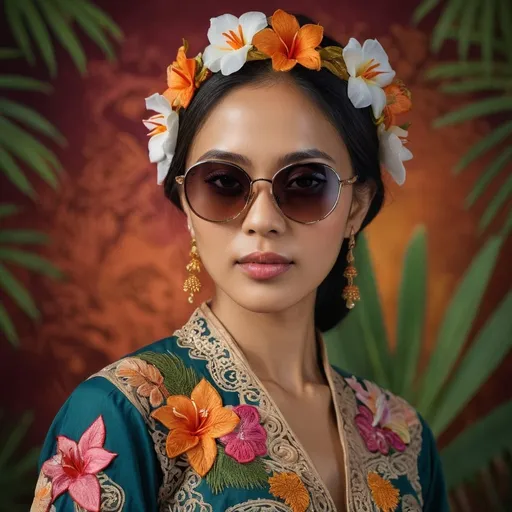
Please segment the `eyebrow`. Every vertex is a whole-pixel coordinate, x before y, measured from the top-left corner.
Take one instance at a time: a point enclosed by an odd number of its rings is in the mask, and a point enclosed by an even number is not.
[[[280,157],[277,162],[279,167],[283,167],[309,159],[324,159],[335,165],[335,159],[325,152],[315,148],[311,148],[288,153]],[[203,154],[198,160],[198,162],[208,160],[224,160],[243,166],[250,166],[252,162],[249,158],[241,154],[222,150],[212,149]]]

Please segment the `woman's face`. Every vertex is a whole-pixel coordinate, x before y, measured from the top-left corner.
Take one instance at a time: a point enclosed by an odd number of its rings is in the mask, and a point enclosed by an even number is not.
[[[208,222],[195,215],[187,205],[182,192],[182,199],[191,235],[195,237],[201,261],[215,283],[218,296],[224,294],[242,307],[251,311],[265,313],[282,311],[304,300],[314,302],[317,288],[327,275],[337,259],[344,237],[348,237],[352,228],[357,232],[367,209],[353,200],[353,186],[343,186],[337,206],[329,216],[317,223],[305,225],[286,218],[272,201],[270,182],[260,181],[254,184],[254,197],[249,207],[237,218],[226,223]],[[270,179],[283,166],[279,164],[285,155],[306,150],[319,150],[331,158],[305,158],[303,162],[319,162],[333,167],[341,179],[351,178],[353,174],[347,150],[339,134],[319,108],[298,88],[289,81],[283,80],[271,85],[253,85],[240,87],[229,94],[213,109],[192,143],[187,160],[187,168],[205,159],[203,155],[214,150],[223,152],[222,160],[232,161],[242,167],[252,179],[263,178]],[[274,277],[262,279],[262,269],[259,265],[241,264],[240,260],[251,253],[277,253],[292,263],[276,269],[285,271]],[[240,156],[245,163],[240,165]]]

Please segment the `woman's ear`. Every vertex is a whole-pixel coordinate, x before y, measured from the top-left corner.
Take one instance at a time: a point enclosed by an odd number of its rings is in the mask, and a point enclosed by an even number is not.
[[[345,238],[349,238],[352,233],[358,233],[369,209],[376,192],[376,186],[372,183],[367,183],[360,185],[355,184],[350,212],[346,224]]]
[[[193,230],[192,220],[192,216],[190,208],[186,200],[183,190],[180,190],[179,195],[182,208],[187,220],[187,227],[190,234],[192,238],[195,238],[194,229]]]

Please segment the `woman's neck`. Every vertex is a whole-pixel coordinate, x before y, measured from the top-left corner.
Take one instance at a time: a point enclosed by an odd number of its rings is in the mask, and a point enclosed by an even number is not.
[[[212,299],[210,305],[213,312],[229,332],[243,352],[253,370],[260,380],[273,383],[290,393],[300,395],[310,385],[326,383],[323,370],[319,365],[318,348],[316,340],[314,321],[314,309],[315,293],[290,308],[276,313],[255,313],[244,308],[220,291]]]

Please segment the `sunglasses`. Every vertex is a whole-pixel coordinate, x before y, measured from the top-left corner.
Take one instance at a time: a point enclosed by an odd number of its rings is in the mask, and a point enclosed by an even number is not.
[[[356,182],[357,176],[342,180],[332,168],[322,163],[298,163],[287,166],[276,172],[272,179],[252,179],[244,170],[235,164],[223,161],[211,160],[197,163],[188,169],[185,174],[175,177],[177,183],[184,186],[185,197],[191,210],[202,219],[212,222],[227,222],[235,219],[246,210],[253,197],[253,184],[259,181],[270,182],[273,202],[288,219],[304,224],[312,224],[324,219],[334,210],[338,203],[342,187]]]

